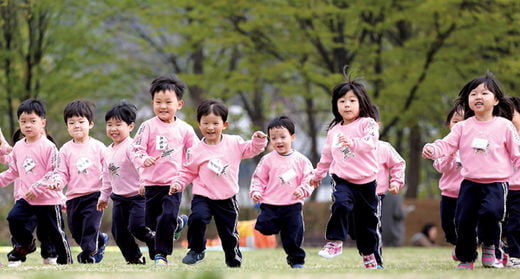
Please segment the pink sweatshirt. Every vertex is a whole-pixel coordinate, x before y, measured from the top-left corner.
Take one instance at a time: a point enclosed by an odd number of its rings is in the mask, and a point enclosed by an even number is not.
[[[102,184],[102,173],[104,161],[104,154],[106,146],[100,141],[90,137],[87,143],[81,144],[74,143],[73,140],[67,142],[60,148],[60,166],[59,171],[61,188],[67,186],[66,196],[67,200],[94,193],[100,191]]]
[[[172,123],[166,123],[162,121],[156,116],[142,123],[137,132],[133,144],[134,149],[131,158],[135,166],[142,166],[141,181],[145,186],[158,185],[169,186],[173,177],[177,175],[186,157],[186,150],[199,141],[192,127],[188,124],[178,118]],[[148,167],[144,167],[144,162],[148,156],[156,157],[160,157],[153,166]]]
[[[250,198],[253,194],[258,193],[262,196],[261,201],[263,203],[273,205],[289,205],[299,203],[303,204],[305,197],[309,197],[315,188],[309,185],[309,181],[312,175],[313,167],[309,159],[300,153],[295,151],[287,155],[281,155],[274,151],[264,156],[259,163],[252,177],[250,189]],[[304,197],[298,198],[293,195],[297,188],[302,190]]]
[[[11,158],[10,154],[7,154],[7,145],[3,144],[0,148],[0,163],[3,164],[9,164],[12,160],[12,156]]]
[[[506,182],[513,173],[513,164],[516,168],[520,168],[520,139],[512,122],[502,117],[493,117],[493,119],[488,121],[477,121],[475,117],[471,117],[466,120],[458,123],[452,127],[451,131],[445,138],[426,145],[433,147],[433,159],[449,155],[459,150],[460,158],[462,164],[461,175],[468,180],[479,183]]]
[[[239,166],[242,159],[254,157],[263,151],[267,143],[267,139],[254,138],[249,141],[244,141],[240,136],[223,134],[221,143],[214,145],[209,145],[202,141],[190,148],[188,152],[188,160],[173,181],[179,183],[183,190],[188,184],[192,183],[193,187],[191,192],[195,195],[200,195],[213,200],[222,200],[230,198],[239,192],[238,177]]]
[[[330,175],[334,174],[343,179],[355,184],[364,184],[376,180],[379,166],[376,148],[379,136],[378,125],[372,118],[364,117],[360,117],[353,122],[345,125],[340,123],[331,128],[328,132],[327,139],[322,151],[320,160],[315,171],[314,180],[321,180],[329,170]],[[351,147],[347,148],[342,147],[338,142],[339,136],[344,136],[352,141]]]
[[[509,190],[518,191],[520,191],[520,170],[519,170],[515,168],[515,170],[513,174],[509,179]]]
[[[389,189],[389,184],[393,182],[397,182],[400,190],[404,186],[405,180],[405,170],[406,164],[404,160],[397,152],[390,143],[383,141],[378,140],[377,152],[380,165],[377,180],[377,184],[376,193],[379,195],[383,195]]]
[[[25,200],[32,205],[57,205],[62,203],[63,195],[61,191],[48,190],[46,186],[53,182],[56,174],[59,160],[59,154],[55,145],[45,137],[41,137],[41,139],[31,143],[27,144],[24,139],[17,142],[10,154],[12,160],[9,164],[9,169],[0,174],[0,186],[4,187],[16,180],[14,191],[14,200],[24,199],[27,192],[31,189],[37,197],[31,201]]]
[[[459,156],[457,151],[457,156],[447,156],[436,159],[433,164],[434,168],[440,173],[443,173],[439,181],[439,187],[441,191],[441,195],[448,197],[454,198],[458,198],[459,193],[460,189],[461,183],[464,178],[461,174],[462,165],[461,165]]]
[[[128,137],[122,142],[114,147],[113,143],[109,145],[105,152],[105,165],[103,168],[103,185],[101,189],[101,195],[99,200],[103,201],[107,201],[112,193],[126,197],[130,197],[138,195],[139,187],[139,175],[138,171],[131,161],[132,146],[133,138]]]

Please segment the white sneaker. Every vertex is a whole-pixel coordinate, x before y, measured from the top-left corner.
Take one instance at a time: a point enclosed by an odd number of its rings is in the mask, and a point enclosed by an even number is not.
[[[507,267],[516,268],[520,268],[520,258],[510,257],[508,262]]]
[[[44,258],[43,260],[43,264],[46,265],[57,265],[57,257],[47,257],[49,258]]]
[[[8,267],[17,267],[21,266],[22,262],[21,260],[17,261],[9,261],[8,263]]]
[[[328,242],[319,252],[318,254],[323,257],[328,258],[333,258],[342,254],[342,243],[330,242]]]

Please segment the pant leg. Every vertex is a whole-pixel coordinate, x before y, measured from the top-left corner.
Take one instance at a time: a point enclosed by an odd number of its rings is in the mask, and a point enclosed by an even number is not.
[[[337,240],[346,241],[348,232],[349,216],[353,210],[354,200],[354,195],[347,181],[341,179],[334,175],[333,176],[333,194],[332,192],[333,203],[331,207],[331,214],[326,229],[326,239],[331,240]]]
[[[209,202],[215,221],[218,234],[220,238],[225,255],[226,264],[231,267],[240,267],[242,260],[242,255],[239,246],[239,237],[237,227],[239,210],[235,195],[234,197],[224,200],[210,200]]]
[[[140,258],[142,254],[133,236],[130,231],[129,221],[130,217],[130,206],[131,202],[124,197],[112,194],[113,205],[112,218],[112,232],[114,239],[122,254],[125,259],[125,261],[130,262]]]
[[[34,239],[33,235],[35,224],[34,219],[36,215],[35,211],[29,203],[23,199],[18,199],[15,203],[13,207],[8,214],[7,218],[11,235],[12,241],[14,246],[27,247],[31,246]]]
[[[56,257],[59,264],[72,264],[72,255],[66,234],[64,228],[64,224],[60,205],[47,205],[45,206],[35,206],[37,214],[37,234],[42,247],[46,247],[49,249],[44,257],[44,258],[51,257]]]
[[[176,193],[172,195],[168,194],[170,188],[164,185],[164,194],[161,200],[162,207],[162,211],[157,220],[157,228],[155,238],[155,246],[156,252],[165,255],[171,255],[173,250],[173,239],[174,233],[177,227],[177,218],[181,201],[182,192]]]
[[[130,203],[129,206],[129,229],[131,234],[140,241],[145,242],[148,247],[150,259],[154,260],[153,259],[156,253],[155,250],[155,232],[153,231],[145,225],[145,200],[142,196],[139,195],[129,198]]]
[[[502,229],[502,222],[505,217],[505,201],[507,194],[508,185],[505,183],[498,182],[496,183],[484,184],[480,186],[481,194],[481,204],[478,213],[479,217],[478,230],[478,238],[485,245],[495,245],[501,241]]]
[[[295,264],[304,264],[306,255],[303,248],[304,230],[304,226],[302,204],[301,203],[285,206],[278,206],[280,216],[282,216],[280,226],[281,227],[280,236],[283,247],[287,255],[287,263],[291,266]]]
[[[520,258],[520,190],[509,190],[507,198],[507,211],[508,216],[506,220],[505,227],[505,233],[507,237],[507,251],[510,257]]]
[[[444,234],[446,241],[451,244],[456,245],[457,240],[457,236],[455,224],[455,213],[457,202],[457,198],[448,197],[446,196],[441,196],[440,206],[441,224]]]
[[[376,183],[374,181],[369,183],[361,185],[351,184],[355,192],[355,197],[353,213],[357,222],[356,225],[356,233],[357,237],[356,244],[361,255],[369,255],[378,250],[378,234],[379,220],[377,216],[377,210],[379,199],[376,194]]]
[[[188,241],[188,248],[198,253],[200,253],[204,251],[206,247],[206,239],[205,234],[207,225],[211,222],[212,212],[210,208],[209,199],[198,195],[194,195],[192,200],[191,209],[191,213],[188,220],[188,231],[187,235]]]
[[[377,209],[376,211],[376,215],[378,219],[377,234],[377,244],[376,248],[378,248],[374,251],[374,255],[378,264],[378,265],[383,266],[383,261],[382,250],[383,246],[382,227],[382,216],[383,200],[385,196],[384,194],[380,195],[377,195],[378,201]]]
[[[480,189],[481,185],[467,180],[462,181],[456,208],[455,219],[457,234],[457,240],[455,253],[458,259],[462,262],[475,262],[477,255],[477,236],[476,232],[478,220],[478,213],[480,206]]]
[[[261,204],[260,207],[261,210],[259,215],[255,224],[255,229],[261,233],[265,235],[271,235],[276,234],[280,232],[280,228],[279,224],[280,217],[277,210],[275,210],[279,207],[273,205]]]

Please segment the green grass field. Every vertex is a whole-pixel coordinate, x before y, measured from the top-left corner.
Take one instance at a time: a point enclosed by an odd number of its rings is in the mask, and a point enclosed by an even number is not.
[[[417,278],[490,278],[494,279],[505,278],[519,278],[520,269],[486,269],[481,266],[480,261],[476,262],[476,267],[474,271],[455,270],[456,264],[451,258],[451,249],[446,247],[434,248],[388,248],[384,249],[385,263],[385,270],[366,270],[362,267],[361,258],[354,247],[344,249],[343,254],[333,259],[324,259],[317,255],[319,248],[308,248],[305,269],[292,270],[286,263],[284,250],[280,249],[252,250],[243,250],[244,261],[241,269],[228,269],[224,262],[224,256],[222,251],[207,251],[205,260],[197,265],[191,266],[182,264],[181,260],[186,251],[180,248],[174,250],[174,255],[169,257],[170,266],[155,266],[149,262],[143,266],[130,265],[126,264],[117,247],[109,246],[106,251],[104,260],[100,263],[91,265],[75,264],[64,266],[44,266],[38,250],[34,253],[29,255],[27,260],[21,267],[11,268],[7,267],[6,253],[12,248],[8,247],[0,247],[0,261],[4,264],[0,269],[0,278],[109,278],[113,279],[122,278],[128,279],[137,278],[143,279],[162,278],[191,278],[195,279],[242,278],[262,279],[275,278],[316,278],[325,279],[348,278],[394,278],[398,279]],[[78,248],[73,247],[73,254],[77,256]]]

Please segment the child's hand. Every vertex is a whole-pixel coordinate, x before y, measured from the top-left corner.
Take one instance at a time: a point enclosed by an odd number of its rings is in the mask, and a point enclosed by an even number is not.
[[[253,138],[265,139],[267,136],[266,134],[261,131],[257,131],[253,134]]]
[[[342,147],[346,148],[350,147],[350,146],[352,143],[353,142],[349,139],[343,136],[341,136],[340,138],[339,136],[338,143],[342,143]]]
[[[313,188],[318,188],[320,185],[321,184],[321,180],[317,180],[311,179],[309,182],[310,186],[315,187]]]
[[[56,183],[52,184],[47,185],[47,187],[45,188],[52,190],[58,191],[60,188],[60,183]]]
[[[36,198],[36,194],[31,190],[30,190],[25,194],[25,198],[30,201]]]
[[[393,182],[391,182],[389,186],[389,192],[392,194],[398,194],[400,190],[400,188],[398,184],[399,183]]]
[[[100,211],[102,211],[108,207],[108,203],[109,202],[105,201],[98,200],[97,206],[97,210]]]
[[[140,184],[139,190],[138,191],[139,195],[144,196],[145,192],[145,186],[144,184]]]
[[[432,146],[426,145],[425,145],[422,151],[422,156],[423,158],[432,159],[433,153],[434,151]]]
[[[161,156],[153,157],[150,156],[146,158],[143,164],[145,168],[146,167],[149,167],[155,164],[155,163],[160,157]]]
[[[262,195],[259,193],[253,193],[252,196],[253,201],[255,204],[259,202],[261,199]]]
[[[294,192],[293,195],[297,198],[303,198],[304,196],[304,194],[301,188],[297,188]]]
[[[171,183],[170,188],[169,195],[171,195],[181,191],[182,187],[176,182],[172,182],[172,185]]]

